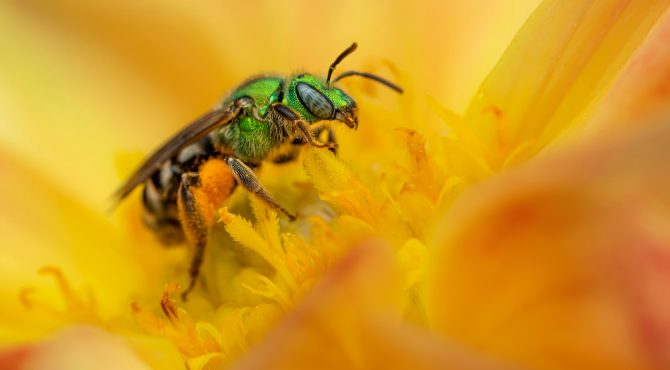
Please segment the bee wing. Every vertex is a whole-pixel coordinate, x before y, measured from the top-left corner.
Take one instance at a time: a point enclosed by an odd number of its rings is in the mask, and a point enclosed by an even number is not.
[[[136,187],[144,182],[155,173],[165,161],[173,157],[184,147],[200,139],[216,128],[229,124],[239,113],[242,106],[238,100],[225,107],[213,110],[198,118],[175,135],[150,156],[129,178],[122,187],[115,192],[114,197],[117,203],[127,196]]]

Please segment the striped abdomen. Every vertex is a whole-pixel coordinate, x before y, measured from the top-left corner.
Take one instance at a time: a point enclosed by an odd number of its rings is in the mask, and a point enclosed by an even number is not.
[[[184,239],[184,235],[178,215],[177,197],[182,175],[188,172],[197,172],[200,165],[211,158],[219,156],[209,135],[199,141],[183,148],[175,157],[163,163],[161,167],[146,181],[143,191],[143,202],[145,210],[143,216],[143,220],[148,227],[154,231],[162,243],[168,245],[181,243]]]

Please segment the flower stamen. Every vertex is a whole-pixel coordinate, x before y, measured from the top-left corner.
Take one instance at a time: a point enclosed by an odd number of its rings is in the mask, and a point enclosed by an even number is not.
[[[44,276],[51,276],[55,281],[64,303],[64,307],[60,308],[52,302],[40,302],[33,297],[38,293],[36,287],[25,287],[19,293],[19,300],[26,309],[42,311],[54,316],[61,318],[65,321],[72,322],[81,322],[102,324],[98,312],[97,302],[91,290],[87,288],[85,298],[77,294],[68,280],[63,273],[60,268],[53,266],[44,266],[38,270],[38,274]]]
[[[211,324],[199,323],[195,323],[187,312],[177,306],[171,295],[179,290],[179,284],[166,284],[160,305],[163,313],[167,320],[158,317],[152,313],[143,309],[138,302],[133,302],[131,306],[136,322],[147,332],[154,335],[162,336],[172,341],[186,358],[193,358],[213,353],[222,353],[222,346],[216,335],[211,334],[217,330]],[[203,325],[210,326],[204,329]]]

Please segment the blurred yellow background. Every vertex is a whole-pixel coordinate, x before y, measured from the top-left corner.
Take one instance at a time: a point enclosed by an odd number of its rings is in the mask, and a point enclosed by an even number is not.
[[[378,233],[390,245],[353,254],[361,276],[338,275],[350,285],[330,284],[339,298],[332,306],[348,313],[340,318],[310,301],[324,317],[356,323],[360,307],[349,304],[349,290],[358,291],[362,302],[375,301],[364,289],[377,268],[398,267],[406,275],[400,288],[379,277],[375,287],[401,290],[409,307],[396,323],[400,333],[427,328],[481,352],[543,368],[574,363],[590,369],[592,364],[620,365],[617,350],[632,368],[654,358],[661,365],[667,358],[667,330],[648,340],[646,328],[662,328],[667,299],[656,291],[667,285],[661,274],[643,282],[657,252],[666,257],[668,235],[664,204],[668,180],[665,161],[653,161],[654,156],[666,158],[668,135],[662,120],[649,121],[647,115],[667,108],[666,66],[670,53],[663,41],[669,31],[668,1],[545,1],[504,54],[515,34],[541,1],[285,1],[82,1],[16,0],[0,2],[0,279],[0,344],[39,338],[61,326],[92,322],[118,334],[129,328],[128,343],[137,339],[129,302],[157,312],[163,283],[179,279],[186,249],[171,255],[140,231],[139,202],[124,202],[125,210],[109,215],[110,196],[132,165],[249,76],[267,72],[286,74],[301,70],[323,75],[335,56],[355,40],[360,48],[338,68],[373,72],[402,84],[407,93],[400,97],[371,89],[361,79],[342,82],[361,103],[361,128],[356,132],[342,130],[340,160],[310,152],[292,169],[265,166],[261,179],[290,195],[300,192],[306,181],[330,204],[347,203],[353,211],[323,222],[330,233],[357,226]],[[200,361],[209,354],[227,355],[225,346],[201,349],[200,335],[180,337],[164,352],[151,347],[153,338],[133,348],[152,361],[169,352],[179,359]],[[208,316],[228,316],[226,299],[206,297],[185,308],[200,323],[209,321],[225,337],[229,328]],[[53,264],[78,291],[92,288],[100,313],[62,291],[35,271]],[[222,280],[228,260],[219,259],[209,266],[210,280],[235,285],[247,295],[243,272]],[[254,319],[269,331],[275,317],[261,310]],[[618,137],[605,130],[617,125],[640,129]],[[406,338],[372,330],[365,334],[384,339]],[[565,136],[583,140],[577,150],[566,145]],[[304,330],[320,332],[320,326],[297,320]],[[333,243],[344,251],[351,245],[330,235]],[[311,163],[312,173],[329,166],[322,176],[306,178]],[[37,307],[47,313],[42,321],[28,309]],[[416,349],[405,342],[407,359],[413,360]],[[285,335],[300,333],[288,319]],[[356,184],[349,193],[332,184]],[[250,235],[258,230],[236,218]],[[335,262],[320,255],[325,271]],[[637,311],[637,294],[649,301]],[[506,171],[530,159],[536,160],[517,170]],[[162,322],[149,316],[144,319],[160,328]],[[664,28],[652,28],[663,13]],[[268,226],[277,244],[280,232]],[[322,342],[309,342],[318,354]],[[658,131],[642,130],[653,122]],[[443,342],[431,353],[441,355]],[[484,76],[497,66],[484,85]]]

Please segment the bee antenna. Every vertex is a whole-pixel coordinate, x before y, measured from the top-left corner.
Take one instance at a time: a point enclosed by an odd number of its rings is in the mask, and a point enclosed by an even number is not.
[[[330,82],[331,76],[334,70],[339,63],[346,57],[356,50],[357,46],[357,42],[355,42],[341,53],[339,54],[335,60],[330,66],[329,70],[328,71],[326,83],[328,84]]]
[[[349,71],[341,74],[335,78],[333,82],[337,82],[337,81],[350,76],[359,76],[373,80],[382,84],[390,88],[399,93],[403,94],[403,89],[397,85],[379,76],[370,73],[354,71]]]

